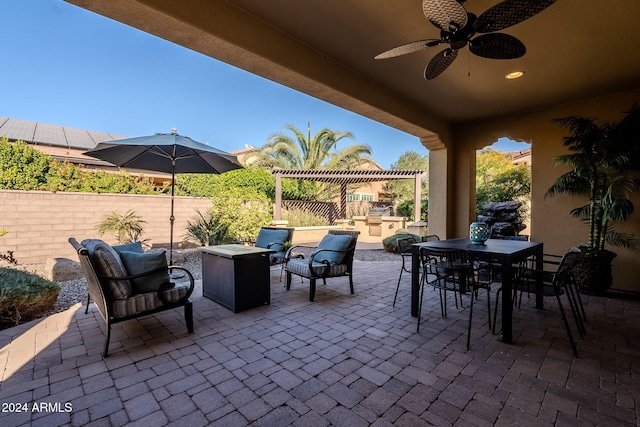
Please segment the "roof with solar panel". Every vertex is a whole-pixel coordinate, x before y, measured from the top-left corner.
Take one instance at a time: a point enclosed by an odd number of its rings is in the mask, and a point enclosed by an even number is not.
[[[81,150],[85,151],[95,147],[98,143],[113,140],[129,138],[126,136],[54,125],[0,116],[0,136],[5,136],[11,141],[21,140],[27,143],[32,144]]]

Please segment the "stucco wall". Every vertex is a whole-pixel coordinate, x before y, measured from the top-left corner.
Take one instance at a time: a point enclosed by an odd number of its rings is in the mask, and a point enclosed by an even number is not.
[[[562,138],[568,135],[568,131],[551,122],[551,119],[574,115],[598,118],[599,121],[618,121],[635,102],[640,102],[640,91],[637,90],[614,95],[522,114],[496,120],[487,120],[476,123],[467,123],[456,130],[456,142],[460,161],[464,163],[471,157],[476,150],[492,144],[501,136],[532,143],[532,195],[531,240],[544,242],[546,253],[563,253],[572,246],[587,241],[587,226],[570,216],[569,212],[574,208],[584,204],[586,199],[573,196],[563,195],[545,199],[544,194],[558,176],[566,171],[566,167],[554,165],[553,157],[567,152],[562,143]],[[637,268],[636,264],[640,253],[620,248],[609,248],[619,255],[614,261],[614,288],[636,291],[640,291],[640,275],[636,274]],[[636,210],[629,221],[615,226],[617,230],[640,234],[640,195],[635,194],[633,200]],[[465,235],[471,217],[463,215],[456,222],[456,234]],[[457,183],[472,174],[466,166],[457,171]],[[462,198],[464,194],[458,194],[458,199]]]
[[[153,246],[168,246],[170,235],[170,196],[155,196],[79,193],[55,193],[39,191],[22,191],[0,190],[0,229],[7,229],[10,233],[0,238],[0,254],[12,250],[19,263],[33,263],[42,262],[51,257],[62,257],[76,260],[77,256],[67,241],[68,237],[74,237],[79,241],[88,238],[100,238],[95,229],[95,225],[102,220],[103,215],[116,210],[123,214],[132,208],[145,221],[143,238],[148,239]],[[187,221],[194,218],[196,209],[204,210],[212,205],[210,199],[202,198],[176,197],[175,202],[174,248],[181,247]],[[102,239],[109,243],[117,243],[112,236],[104,235]]]

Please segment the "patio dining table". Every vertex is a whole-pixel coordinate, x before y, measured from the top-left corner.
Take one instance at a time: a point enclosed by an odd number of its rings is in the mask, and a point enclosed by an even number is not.
[[[421,247],[437,249],[468,250],[474,260],[488,262],[501,265],[503,297],[502,302],[502,331],[501,340],[506,343],[512,343],[512,276],[514,265],[534,255],[537,269],[542,269],[543,251],[543,243],[513,240],[488,239],[483,245],[474,244],[467,238],[454,238],[443,240],[412,244],[411,296],[411,315],[417,318],[418,314],[420,281],[420,259],[419,252]],[[543,309],[543,298],[541,292],[536,292],[536,308]],[[540,278],[537,288],[542,289],[542,282]]]

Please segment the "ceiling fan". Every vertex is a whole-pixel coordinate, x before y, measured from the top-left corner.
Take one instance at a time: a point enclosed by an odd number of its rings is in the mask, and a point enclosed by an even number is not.
[[[526,48],[522,42],[515,37],[507,34],[495,32],[517,24],[539,13],[557,0],[505,0],[488,9],[479,16],[467,12],[463,6],[466,0],[423,0],[422,6],[424,14],[429,21],[441,31],[440,39],[428,39],[411,42],[391,49],[377,55],[374,59],[385,59],[415,52],[442,44],[449,46],[433,57],[425,69],[424,75],[427,80],[433,79],[443,72],[456,59],[459,50],[468,45],[470,52],[481,57],[493,59],[512,59],[522,57],[526,52]],[[483,35],[474,37],[478,32]]]

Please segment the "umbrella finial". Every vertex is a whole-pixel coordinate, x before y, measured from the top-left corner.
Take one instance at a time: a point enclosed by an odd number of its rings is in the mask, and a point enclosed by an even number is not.
[[[177,130],[174,126],[174,128],[172,128],[171,133],[173,134],[177,134]]]

